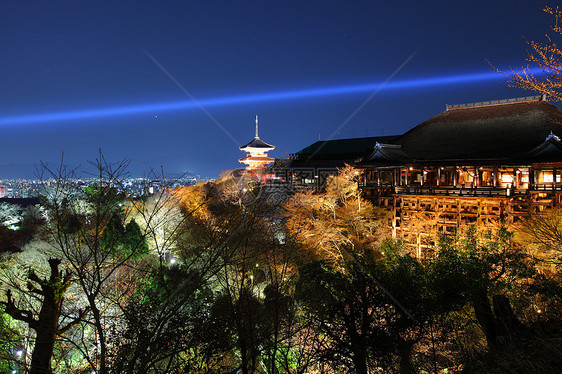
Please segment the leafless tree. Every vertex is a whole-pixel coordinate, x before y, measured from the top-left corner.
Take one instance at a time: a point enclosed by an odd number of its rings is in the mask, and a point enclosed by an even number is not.
[[[529,48],[526,58],[530,65],[538,67],[542,71],[540,75],[535,74],[529,66],[523,69],[519,72],[503,73],[508,76],[510,85],[534,91],[546,95],[553,100],[557,101],[562,100],[562,50],[553,38],[547,34],[546,37],[546,42],[530,41],[526,41]],[[562,19],[562,13],[558,7],[554,8],[545,5],[542,11],[554,17],[554,24],[550,27],[556,38],[562,36],[562,28],[559,23]]]

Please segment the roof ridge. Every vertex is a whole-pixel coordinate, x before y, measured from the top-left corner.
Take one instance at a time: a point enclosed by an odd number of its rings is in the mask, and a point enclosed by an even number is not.
[[[446,107],[446,111],[453,110],[472,108],[485,107],[503,105],[507,105],[511,104],[520,103],[537,102],[546,101],[546,95],[537,95],[533,96],[530,96],[514,98],[507,99],[493,100],[478,102],[451,105],[447,104]]]

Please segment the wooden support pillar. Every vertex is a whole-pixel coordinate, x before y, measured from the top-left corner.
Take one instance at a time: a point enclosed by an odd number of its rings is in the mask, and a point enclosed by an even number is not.
[[[457,187],[458,180],[457,173],[457,166],[454,166],[453,169],[453,186],[456,187]]]
[[[535,169],[534,178],[534,184],[537,185],[539,184],[539,174],[540,176],[541,169],[537,169],[536,171]]]
[[[555,168],[553,168],[552,172],[553,178],[552,187],[553,191],[552,196],[552,206],[553,208],[557,206],[558,195],[557,192],[558,185],[557,180],[557,173],[559,171]]]
[[[497,187],[498,185],[498,169],[497,164],[495,167],[494,165],[493,176],[493,187]]]
[[[474,168],[473,185],[474,189],[475,188],[479,186],[479,181],[478,168],[475,164]]]
[[[482,203],[481,199],[478,199],[477,202],[477,226],[481,226],[482,224]]]
[[[439,186],[440,185],[441,173],[441,167],[437,167],[437,169],[436,176],[437,174],[436,186]]]
[[[405,170],[405,184],[407,187],[409,183],[408,179],[409,167],[406,167]]]

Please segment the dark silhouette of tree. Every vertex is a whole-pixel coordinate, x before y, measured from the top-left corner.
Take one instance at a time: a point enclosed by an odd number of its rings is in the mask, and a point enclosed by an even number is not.
[[[220,354],[224,352],[215,345],[206,327],[209,306],[213,301],[211,291],[202,284],[199,274],[180,265],[176,265],[161,270],[164,274],[150,274],[139,284],[134,296],[130,298],[123,310],[126,329],[108,337],[116,346],[111,362],[112,370],[121,373],[134,373],[205,372],[220,371]]]
[[[330,338],[323,348],[322,360],[337,368],[346,368],[357,373],[367,373],[377,367],[392,369],[397,359],[401,374],[414,372],[413,357],[414,345],[428,335],[428,323],[435,314],[449,312],[451,308],[442,308],[429,288],[431,272],[423,265],[409,255],[389,257],[387,263],[367,255],[347,263],[344,273],[322,262],[315,262],[302,267],[297,285],[297,300],[310,310],[316,322],[316,329]]]
[[[437,282],[432,286],[435,292],[456,295],[456,302],[461,304],[463,299],[472,306],[477,321],[485,337],[489,347],[496,347],[512,339],[514,334],[521,330],[523,326],[513,311],[509,298],[521,296],[515,292],[522,293],[533,280],[536,274],[533,262],[513,240],[513,233],[501,227],[497,232],[492,231],[478,235],[475,228],[471,228],[464,237],[451,236],[442,238],[439,254],[439,258],[434,265]]]

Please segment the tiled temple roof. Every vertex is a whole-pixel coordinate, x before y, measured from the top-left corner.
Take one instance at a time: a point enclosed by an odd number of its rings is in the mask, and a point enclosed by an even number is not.
[[[483,102],[492,104],[487,105],[467,104],[460,106],[448,106],[448,110],[425,121],[404,134],[396,142],[407,155],[413,160],[468,160],[509,159],[518,158],[544,142],[545,138],[551,133],[558,136],[562,136],[562,112],[556,107],[538,97],[533,100]]]

